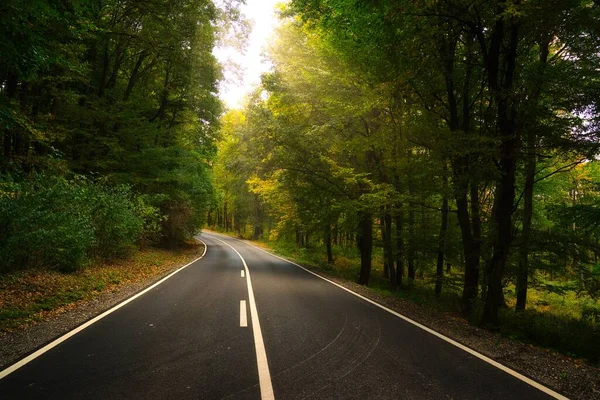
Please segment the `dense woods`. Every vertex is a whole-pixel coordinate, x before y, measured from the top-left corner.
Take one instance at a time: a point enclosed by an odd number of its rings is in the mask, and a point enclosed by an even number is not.
[[[268,54],[274,65],[242,110],[229,111],[222,119],[222,138],[215,170],[218,204],[209,210],[207,224],[248,237],[292,244],[319,253],[333,269],[346,257],[361,259],[351,274],[362,285],[384,286],[397,293],[425,290],[443,301],[456,298],[462,313],[472,321],[491,327],[514,325],[530,339],[596,359],[600,310],[599,228],[600,174],[598,163],[600,76],[600,7],[593,1],[348,1],[292,0],[283,13],[284,21]]]
[[[216,93],[220,69],[212,53],[217,30],[236,18],[235,1],[219,9],[209,0],[164,0],[30,1],[8,0],[0,4],[0,124],[2,148],[0,164],[0,271],[44,266],[67,271],[75,270],[98,258],[107,259],[122,257],[137,245],[157,244],[176,245],[200,228],[213,195],[209,165],[216,152],[215,142],[221,105]]]

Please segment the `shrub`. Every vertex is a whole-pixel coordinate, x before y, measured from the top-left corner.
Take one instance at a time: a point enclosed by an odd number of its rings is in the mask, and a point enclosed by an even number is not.
[[[94,243],[90,251],[93,256],[107,260],[124,257],[130,253],[143,230],[144,222],[137,213],[129,188],[125,186],[121,186],[114,188],[108,188],[91,185],[86,188],[87,200],[91,206],[91,219],[94,230],[95,238]]]
[[[70,180],[63,178],[40,175],[26,181],[16,182],[7,177],[0,177],[0,252],[3,256],[0,262],[0,271],[37,267],[53,268],[65,272],[74,271],[83,267],[93,258],[112,259],[126,256],[144,234],[144,229],[157,223],[158,210],[143,203],[143,199],[135,198],[127,186],[110,188],[80,177]]]
[[[600,358],[600,348],[597,344],[600,340],[600,332],[590,320],[585,318],[579,319],[567,316],[535,311],[536,310],[527,310],[523,313],[516,313],[512,310],[506,310],[501,314],[502,328],[506,334],[516,336],[545,347],[552,348],[573,355],[584,357],[593,362],[598,362]]]
[[[0,252],[3,256],[0,261],[2,271],[27,268],[33,266],[54,268],[64,271],[71,271],[83,267],[88,261],[87,251],[94,242],[94,231],[88,207],[83,199],[85,194],[78,184],[61,179],[38,178],[31,182],[15,183],[3,179],[0,197]]]

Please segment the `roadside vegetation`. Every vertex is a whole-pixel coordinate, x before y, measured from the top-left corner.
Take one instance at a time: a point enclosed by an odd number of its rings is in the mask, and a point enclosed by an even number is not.
[[[599,6],[593,2],[386,1],[382,2],[294,0],[282,12],[284,21],[268,54],[274,66],[242,110],[232,110],[223,116],[218,159],[214,167],[219,203],[208,211],[207,224],[215,229],[266,242],[282,254],[366,286],[463,316],[469,322],[598,363],[600,335],[600,204],[599,129],[600,57]]]

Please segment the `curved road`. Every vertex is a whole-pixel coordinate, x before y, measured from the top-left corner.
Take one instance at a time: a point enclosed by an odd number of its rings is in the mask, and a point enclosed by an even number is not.
[[[243,242],[213,233],[203,233],[199,238],[208,245],[205,256],[191,264],[157,286],[67,339],[11,372],[0,371],[0,399],[224,399],[457,399],[546,399],[561,396],[543,388],[539,389],[460,348],[381,308],[306,271]]]

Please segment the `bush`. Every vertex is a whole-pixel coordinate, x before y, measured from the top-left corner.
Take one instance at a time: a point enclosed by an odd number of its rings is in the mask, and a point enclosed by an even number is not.
[[[40,175],[26,181],[14,182],[8,177],[0,177],[0,261],[0,271],[39,267],[57,269],[64,272],[74,271],[83,267],[93,258],[110,259],[126,256],[139,238],[144,235],[144,228],[158,224],[158,210],[144,204],[143,199],[135,199],[128,187],[108,188],[81,177],[71,180]]]
[[[112,189],[107,189],[96,186],[89,186],[86,200],[92,203],[91,219],[94,230],[95,238],[91,251],[91,255],[107,260],[125,257],[131,252],[144,227],[144,221],[136,212],[135,204],[131,200],[132,196],[128,188],[123,186]]]
[[[3,256],[0,262],[2,271],[27,268],[33,266],[54,268],[65,271],[75,270],[85,265],[88,261],[87,252],[94,242],[94,231],[89,215],[89,210],[81,209],[83,193],[79,186],[62,179],[54,179],[50,182],[41,177],[34,181],[17,184],[3,179],[0,201],[0,252]]]
[[[600,332],[594,322],[587,318],[580,319],[532,310],[527,310],[523,313],[516,313],[512,310],[506,310],[501,313],[502,327],[505,334],[518,337],[545,347],[553,348],[571,355],[583,357],[593,362],[598,362],[600,358],[600,348],[598,344],[600,340]]]

